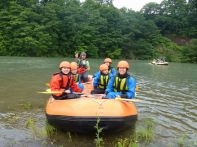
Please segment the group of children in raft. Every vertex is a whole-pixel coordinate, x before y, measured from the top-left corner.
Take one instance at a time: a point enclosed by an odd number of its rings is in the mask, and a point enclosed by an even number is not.
[[[119,97],[124,98],[134,98],[135,95],[136,83],[135,79],[129,75],[128,70],[129,70],[129,66],[128,62],[123,60],[117,63],[117,71],[111,66],[112,62],[113,61],[109,58],[104,59],[104,63],[100,65],[99,70],[98,72],[94,74],[93,79],[93,84],[94,88],[91,92],[91,94],[105,94],[104,98],[115,98]],[[75,54],[76,62],[73,62],[69,63],[68,61],[64,61],[60,63],[59,67],[60,71],[57,73],[53,74],[52,78],[50,82],[50,87],[51,91],[59,91],[59,93],[54,93],[52,94],[53,98],[60,100],[67,99],[79,98],[80,94],[84,89],[83,83],[80,82],[82,81],[85,83],[91,80],[92,77],[89,77],[87,72],[90,70],[90,66],[88,60],[86,60],[86,53],[82,52],[78,58],[78,54]]]

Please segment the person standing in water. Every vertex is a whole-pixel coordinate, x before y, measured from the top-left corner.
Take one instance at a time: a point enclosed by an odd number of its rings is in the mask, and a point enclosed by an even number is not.
[[[79,68],[78,69],[78,73],[80,74],[80,78],[82,81],[83,82],[88,82],[88,73],[87,73],[90,69],[89,61],[88,61],[86,57],[87,57],[85,52],[81,52],[80,56],[78,59],[78,54],[79,53],[75,54],[75,58],[77,59],[77,63]]]

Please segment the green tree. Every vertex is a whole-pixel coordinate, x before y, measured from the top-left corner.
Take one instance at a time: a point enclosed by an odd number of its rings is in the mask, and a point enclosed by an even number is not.
[[[192,41],[190,42],[184,47],[183,48],[183,53],[184,57],[183,61],[186,62],[188,62],[197,63],[197,39],[192,39],[194,40],[190,40]]]

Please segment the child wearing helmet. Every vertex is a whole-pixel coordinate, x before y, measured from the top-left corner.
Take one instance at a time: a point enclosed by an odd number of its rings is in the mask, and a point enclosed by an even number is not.
[[[76,62],[71,62],[70,66],[71,64],[71,73],[73,77],[75,83],[78,83],[78,87],[83,90],[84,88],[83,84],[81,82],[80,75],[78,73],[78,66]]]
[[[129,65],[127,61],[120,61],[117,65],[118,70],[118,74],[110,79],[108,86],[106,90],[106,98],[115,98],[119,97],[124,98],[134,98],[135,94],[135,91],[136,83],[135,79],[128,74]]]
[[[109,68],[109,73],[110,73],[114,76],[115,76],[117,72],[116,73],[115,67],[114,69],[111,65],[112,63],[112,59],[108,58],[106,58],[105,57],[104,62]]]
[[[66,61],[64,61],[60,63],[59,67],[60,71],[57,73],[53,74],[52,78],[50,82],[50,87],[51,91],[56,91],[59,93],[54,93],[52,94],[53,98],[60,100],[66,99],[79,98],[80,96],[76,94],[72,93],[73,92],[82,92],[82,88],[81,90],[74,81],[73,76],[71,76],[70,72],[71,68],[70,63]]]
[[[87,71],[91,70],[90,69],[89,61],[86,59],[86,53],[85,52],[81,52],[79,59],[78,56],[78,52],[75,56],[75,57],[77,60],[78,65],[79,67],[78,72],[80,75],[81,80],[84,82],[88,82],[88,76]]]
[[[91,94],[104,94],[107,87],[109,81],[112,75],[108,72],[108,66],[105,64],[101,64],[99,68],[101,70],[95,74],[94,83],[93,81],[94,90],[91,91]]]

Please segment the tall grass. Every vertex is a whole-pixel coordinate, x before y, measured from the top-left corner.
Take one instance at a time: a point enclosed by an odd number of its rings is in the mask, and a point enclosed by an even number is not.
[[[149,143],[153,140],[154,136],[154,123],[152,119],[147,119],[146,121],[145,119],[144,127],[139,128],[136,132],[136,137],[138,142],[139,141]]]
[[[30,128],[32,131],[35,138],[45,138],[47,137],[52,138],[50,137],[54,136],[55,133],[57,133],[57,129],[49,124],[48,123],[46,120],[46,125],[44,127],[40,128],[39,129],[36,125],[36,120],[30,117],[26,122],[26,128]]]
[[[95,126],[96,130],[96,138],[95,139],[96,147],[100,147],[104,146],[104,142],[102,137],[101,136],[101,135],[103,128],[100,128],[99,125],[100,119],[98,118]]]

